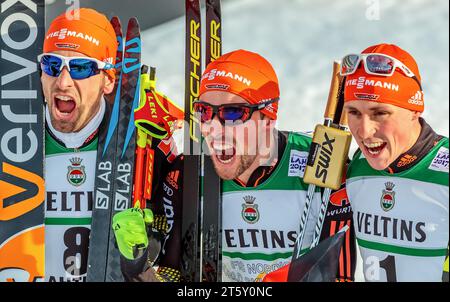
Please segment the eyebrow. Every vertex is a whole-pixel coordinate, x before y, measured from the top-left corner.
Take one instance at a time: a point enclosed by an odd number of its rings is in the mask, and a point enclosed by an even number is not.
[[[386,110],[384,111],[388,110],[388,108],[377,105],[377,106],[369,108],[368,110],[372,111],[381,110]],[[348,110],[352,110],[361,111],[358,108],[351,106],[346,106],[345,109]]]

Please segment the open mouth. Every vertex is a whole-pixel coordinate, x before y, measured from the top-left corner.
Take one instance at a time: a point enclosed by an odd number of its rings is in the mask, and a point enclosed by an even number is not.
[[[68,116],[74,111],[76,107],[76,103],[74,99],[70,96],[56,95],[54,98],[54,103],[59,113],[63,116]]]
[[[363,143],[367,152],[373,156],[376,156],[380,154],[382,150],[386,147],[387,143],[385,142],[379,142],[375,143]]]
[[[217,159],[220,163],[224,164],[228,164],[232,162],[236,154],[236,150],[233,145],[220,142],[213,142],[212,144],[212,148]]]

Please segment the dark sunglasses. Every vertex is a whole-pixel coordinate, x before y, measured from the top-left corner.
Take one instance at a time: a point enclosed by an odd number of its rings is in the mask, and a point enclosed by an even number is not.
[[[258,104],[238,103],[236,104],[212,105],[206,102],[200,101],[194,101],[193,106],[194,112],[200,115],[200,119],[202,123],[207,123],[211,122],[216,113],[221,124],[225,124],[225,121],[238,122],[244,123],[250,119],[253,113],[253,112],[261,110],[265,108],[269,105],[279,100],[279,98],[275,98]]]
[[[100,70],[107,70],[115,67],[109,63],[103,62],[94,58],[84,57],[67,57],[55,54],[44,53],[38,56],[38,61],[39,61],[41,70],[50,76],[54,77],[58,77],[61,73],[64,67],[66,66],[72,79],[78,80],[85,79],[100,73]]]

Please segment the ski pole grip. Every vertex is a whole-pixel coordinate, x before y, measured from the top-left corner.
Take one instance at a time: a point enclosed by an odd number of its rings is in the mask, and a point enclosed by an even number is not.
[[[331,83],[328,98],[327,104],[324,115],[325,120],[329,119],[333,120],[336,111],[338,100],[338,96],[340,84],[340,79],[341,77],[339,72],[340,70],[340,64],[338,61],[334,61],[333,66],[333,70]]]
[[[340,127],[343,128],[348,126],[348,114],[346,110],[344,109],[346,108],[342,108],[342,112],[339,124]]]
[[[152,81],[156,81],[156,68],[154,67],[150,67],[150,80]]]
[[[148,69],[149,69],[148,65],[143,64],[141,67],[141,74],[146,74],[148,73]]]

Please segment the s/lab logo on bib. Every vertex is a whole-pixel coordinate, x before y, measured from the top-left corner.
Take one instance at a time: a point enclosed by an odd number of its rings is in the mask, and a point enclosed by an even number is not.
[[[429,167],[430,170],[433,170],[441,172],[449,173],[449,151],[446,147],[441,147],[438,152],[437,154],[432,161]]]
[[[291,150],[289,162],[289,167],[288,176],[291,177],[303,177],[307,162],[308,152],[304,152],[296,150]]]

